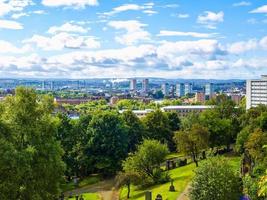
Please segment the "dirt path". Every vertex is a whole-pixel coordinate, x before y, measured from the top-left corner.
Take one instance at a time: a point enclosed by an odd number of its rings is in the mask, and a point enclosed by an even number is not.
[[[178,200],[189,200],[188,193],[189,195],[190,185],[188,185],[185,189],[180,195],[177,199]]]
[[[79,195],[85,193],[99,193],[101,196],[102,200],[118,200],[118,194],[116,190],[114,190],[114,180],[112,179],[108,180],[102,181],[101,182],[91,185],[85,186],[81,188],[75,189],[64,193],[64,194],[66,197],[70,195],[70,194],[74,195],[79,194]]]

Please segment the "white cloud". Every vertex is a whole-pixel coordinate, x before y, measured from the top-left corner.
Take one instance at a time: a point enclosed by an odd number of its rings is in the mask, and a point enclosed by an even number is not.
[[[58,6],[70,7],[70,8],[72,7],[76,9],[83,8],[85,8],[87,6],[96,6],[98,5],[98,1],[96,0],[42,0],[42,4],[46,6],[53,7],[60,7]]]
[[[204,13],[198,16],[197,23],[205,25],[205,27],[209,28],[210,29],[216,29],[216,25],[219,23],[224,21],[224,12],[221,12],[223,11],[217,13],[209,11],[205,11]]]
[[[120,43],[126,45],[132,45],[140,41],[148,40],[150,39],[150,35],[149,32],[146,31],[142,28],[148,25],[144,24],[143,24],[136,20],[129,20],[127,21],[110,21],[108,24],[108,26],[112,27],[118,30],[120,30],[121,29],[126,31],[126,33],[122,35],[116,37],[115,40]]]
[[[146,3],[142,5],[134,4],[126,4],[113,8],[112,11],[108,12],[101,13],[102,18],[103,17],[108,16],[112,16],[119,13],[129,11],[143,11],[143,13],[145,13],[149,15],[152,15],[157,13],[156,11],[152,10],[154,6],[154,3]]]
[[[11,17],[11,18],[16,19],[18,19],[25,16],[29,16],[29,14],[22,12],[20,13],[14,13]]]
[[[152,15],[157,14],[159,12],[152,10],[144,10],[143,13],[145,13],[151,16]]]
[[[239,54],[244,52],[254,50],[258,48],[258,41],[256,39],[252,39],[247,41],[242,41],[233,43],[228,47],[228,51],[231,53],[235,54]]]
[[[166,8],[178,8],[180,6],[177,4],[169,4],[165,5],[161,6],[161,7]]]
[[[11,12],[19,12],[23,11],[25,7],[32,5],[34,5],[33,1],[31,0],[11,0],[7,1],[5,0],[1,0],[0,3],[0,16],[3,16]]]
[[[23,25],[15,21],[7,20],[0,20],[0,29],[9,29],[18,30],[23,29]]]
[[[31,50],[30,46],[29,45],[25,45],[21,48],[19,48],[15,46],[11,43],[3,40],[0,40],[0,51],[1,55],[3,53],[10,53],[19,54],[27,52]]]
[[[176,15],[177,17],[182,19],[189,18],[191,16],[188,14],[180,14],[182,13]]]
[[[45,14],[47,13],[43,10],[36,10],[31,12],[34,14],[39,14],[40,15]]]
[[[267,50],[267,36],[263,37],[259,42],[260,46],[265,49]]]
[[[77,25],[67,22],[68,23],[66,23],[61,26],[53,26],[49,28],[48,33],[53,34],[55,34],[61,32],[65,32],[82,33],[86,33],[89,31],[81,26]]]
[[[159,34],[157,35],[160,36],[186,36],[198,38],[208,38],[213,37],[217,34],[213,33],[206,33],[190,32],[185,32],[175,31],[161,30]]]
[[[246,1],[242,1],[240,2],[234,3],[233,6],[235,7],[246,6],[250,6],[251,4],[251,2]]]
[[[100,43],[92,37],[88,37],[82,36],[71,35],[67,33],[62,32],[55,35],[51,37],[47,37],[39,35],[34,35],[32,38],[24,40],[23,43],[32,43],[36,45],[39,48],[46,51],[57,51],[61,50],[65,48],[75,49],[79,49],[83,48],[87,49],[94,48],[98,48],[100,47]]]
[[[263,5],[263,6],[257,8],[249,12],[252,13],[262,13],[266,14],[267,12],[267,5]]]

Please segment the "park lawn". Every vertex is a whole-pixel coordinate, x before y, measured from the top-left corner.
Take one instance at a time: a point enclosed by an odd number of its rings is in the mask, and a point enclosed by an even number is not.
[[[100,200],[101,199],[99,194],[95,193],[86,193],[82,194],[82,195],[84,199],[85,200]],[[75,200],[75,197],[71,198],[68,199],[70,200]]]
[[[138,190],[133,185],[132,189],[131,187],[130,200],[143,200],[146,191],[151,191],[152,193],[152,199],[156,199],[155,198],[157,194],[161,194],[163,198],[163,199],[172,200],[176,200],[178,196],[182,193],[188,184],[192,179],[194,175],[195,163],[194,165],[193,163],[186,166],[174,169],[169,171],[171,179],[173,179],[176,192],[169,192],[170,182],[163,184],[150,187],[144,190]],[[120,199],[122,200],[126,199],[127,194],[127,190],[128,189],[124,188],[120,190]]]
[[[177,168],[169,171],[171,179],[173,179],[174,180],[175,192],[169,192],[169,190],[170,182],[160,185],[156,185],[148,188],[144,190],[137,190],[135,186],[131,187],[130,200],[143,200],[146,191],[151,191],[152,193],[152,199],[156,199],[155,198],[157,194],[161,194],[164,200],[176,200],[179,195],[183,192],[186,187],[191,181],[194,175],[194,171],[196,168],[194,163],[192,163],[186,166]],[[234,156],[230,156],[226,155],[225,157],[228,159],[232,167],[237,171],[240,169],[240,157]],[[120,198],[121,200],[125,200],[127,195],[127,190],[126,188],[122,188],[120,192]],[[200,161],[200,166],[202,162]]]
[[[90,176],[85,178],[79,181],[78,186],[75,186],[72,180],[70,183],[66,183],[61,185],[61,188],[63,192],[72,190],[77,188],[81,188],[81,187],[94,184],[99,182],[100,180],[101,182],[101,177],[98,175],[92,175]]]
[[[171,159],[178,158],[182,158],[185,156],[183,154],[179,153],[171,153],[166,156],[166,160]]]

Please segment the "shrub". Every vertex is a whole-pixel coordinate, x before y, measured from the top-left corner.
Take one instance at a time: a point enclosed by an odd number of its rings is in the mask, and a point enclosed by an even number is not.
[[[238,200],[241,195],[241,184],[238,176],[234,171],[230,164],[229,164],[225,158],[215,157],[216,158],[211,158],[204,162],[196,171],[196,175],[192,182],[192,188],[190,192],[190,199],[193,200]]]

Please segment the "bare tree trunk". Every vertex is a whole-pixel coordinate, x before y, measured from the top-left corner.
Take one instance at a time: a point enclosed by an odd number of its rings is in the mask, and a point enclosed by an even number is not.
[[[130,184],[127,184],[128,191],[127,192],[127,199],[131,198],[130,197]]]

